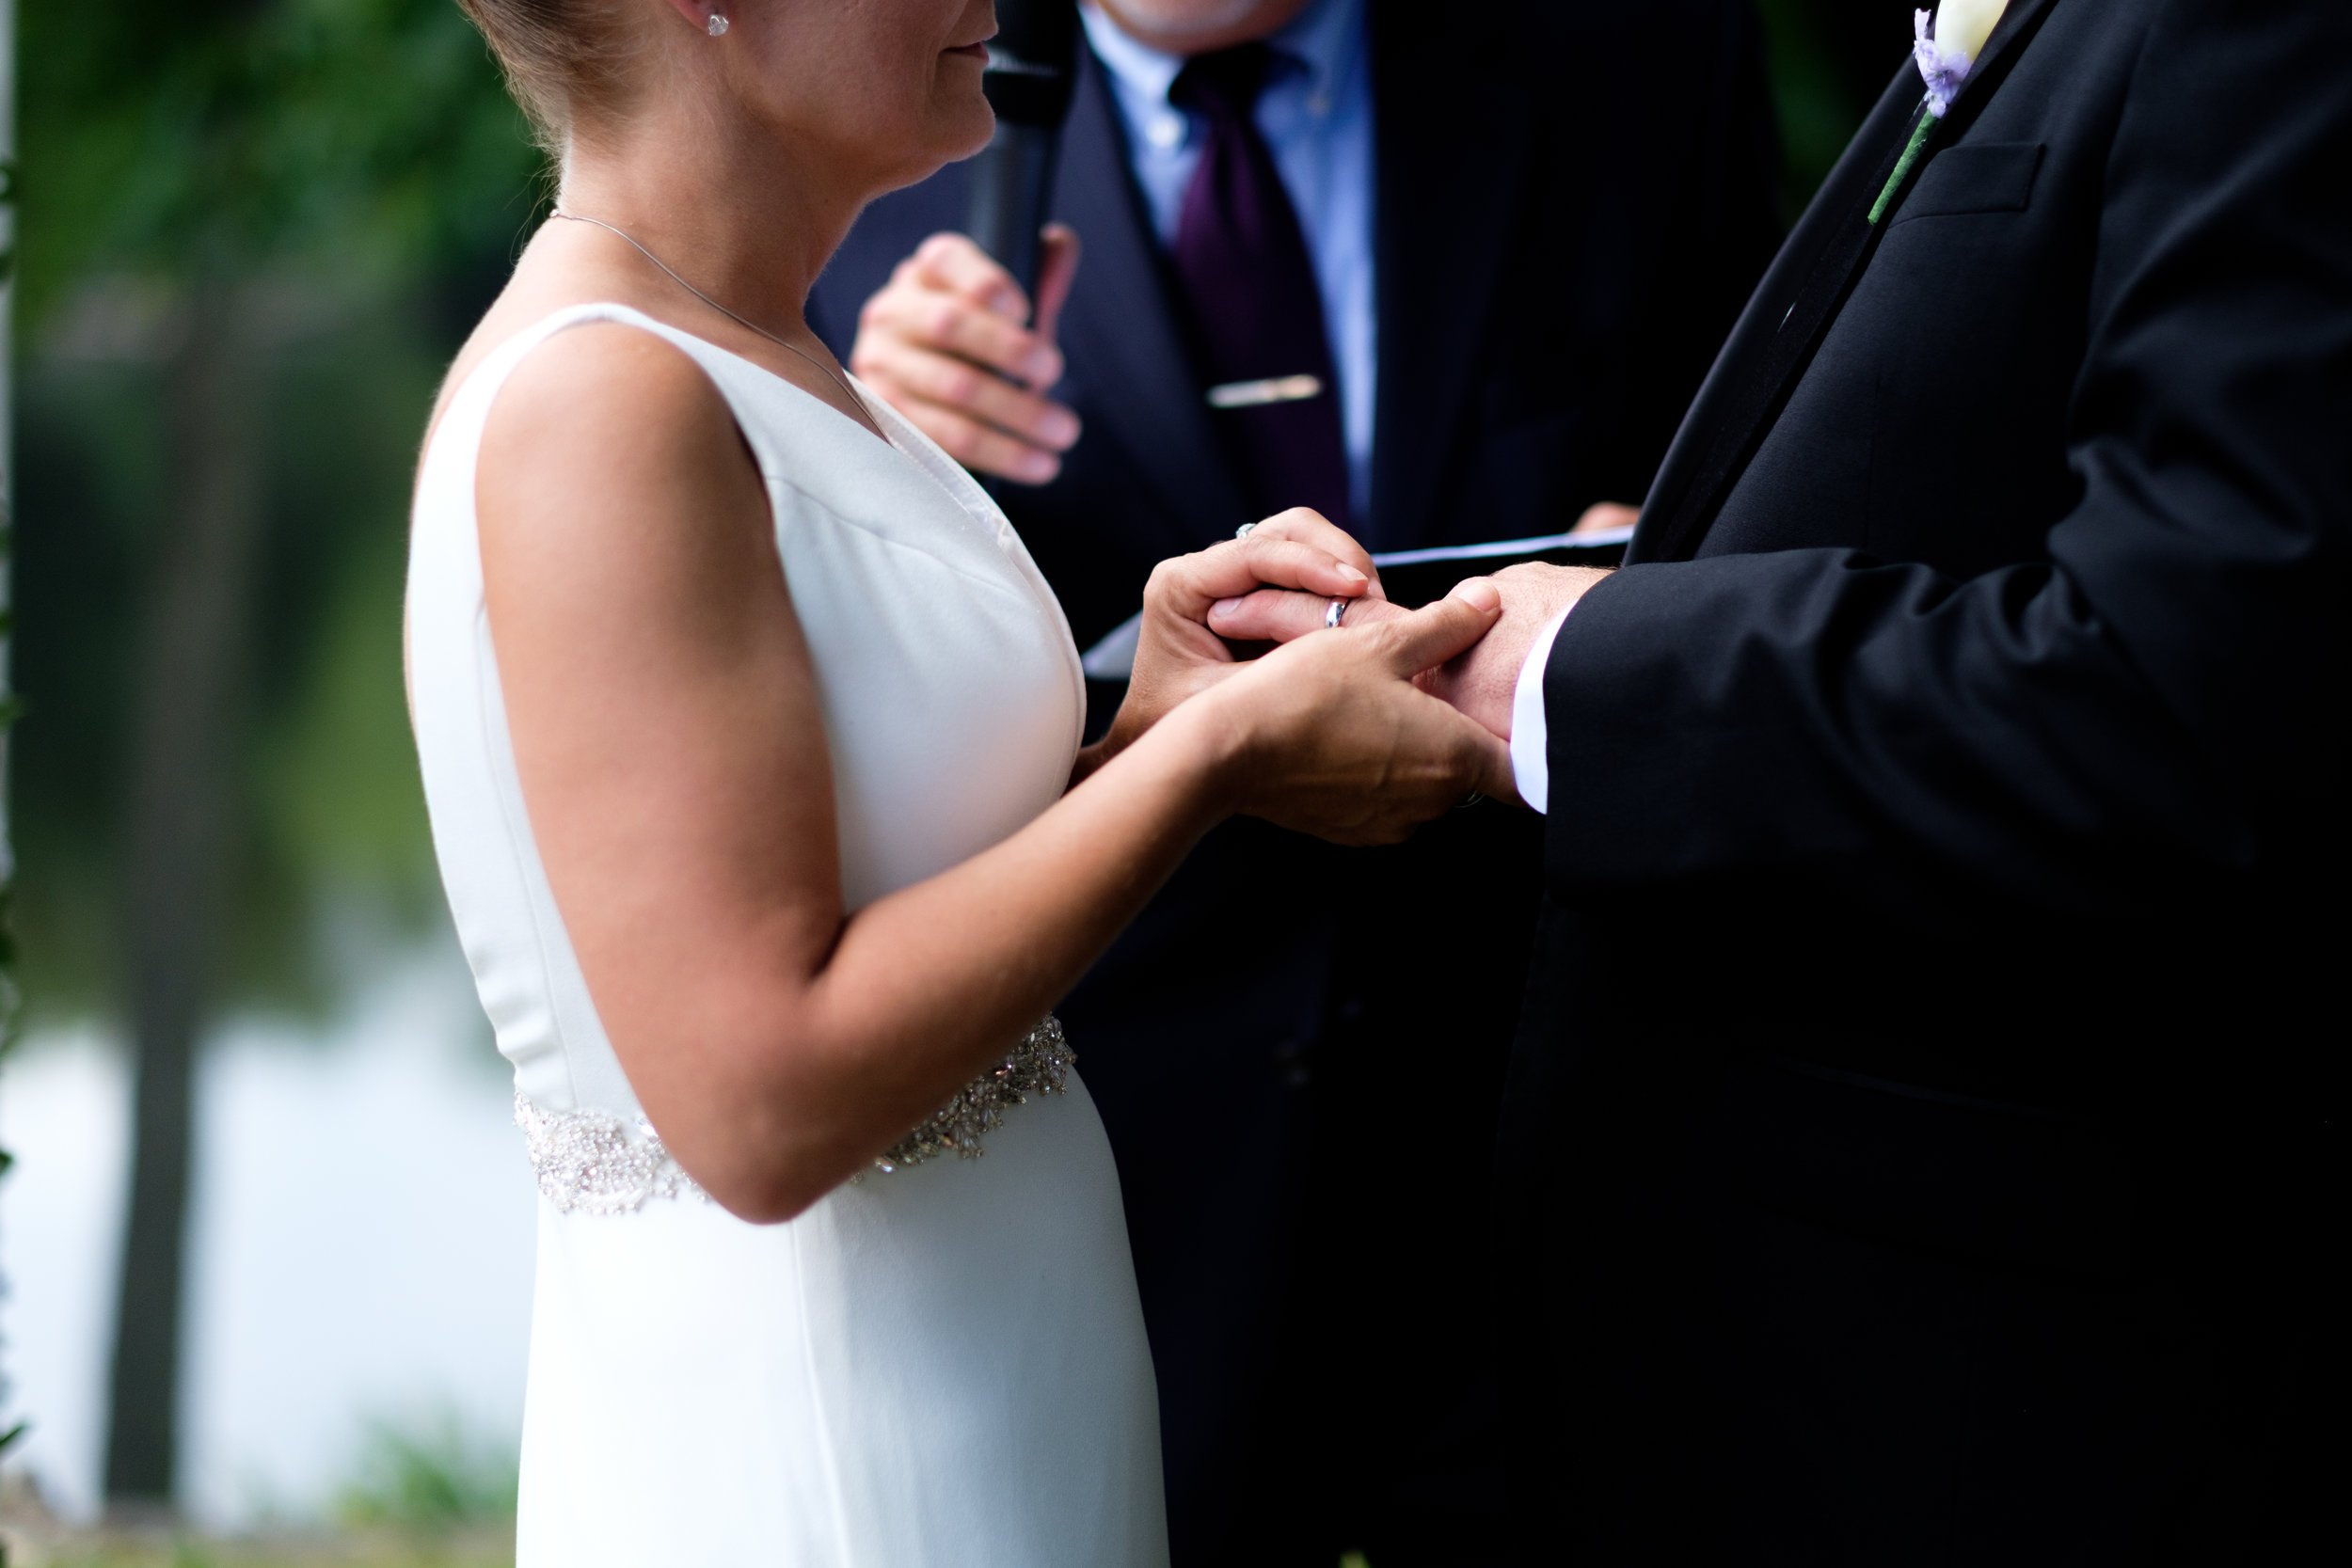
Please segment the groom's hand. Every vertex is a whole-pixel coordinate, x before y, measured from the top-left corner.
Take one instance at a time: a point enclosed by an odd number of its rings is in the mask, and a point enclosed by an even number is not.
[[[933,235],[894,271],[890,281],[864,306],[850,361],[852,371],[965,467],[1026,484],[1050,482],[1081,431],[1074,412],[1043,395],[1061,378],[1064,361],[1054,338],[1058,315],[1074,277],[1079,253],[1077,235],[1064,225],[1048,226],[1034,317],[1029,299],[1003,268],[967,237],[951,232]]]
[[[1423,687],[1507,741],[1511,734],[1513,701],[1518,677],[1534,641],[1545,626],[1610,574],[1609,570],[1530,562],[1503,569],[1489,578],[1502,594],[1504,614],[1487,637],[1424,678]]]
[[[1502,595],[1502,616],[1482,641],[1420,677],[1417,683],[1506,740],[1510,736],[1512,702],[1519,671],[1542,628],[1609,574],[1606,570],[1529,562],[1506,568],[1487,578]],[[1228,640],[1290,641],[1324,628],[1328,600],[1292,591],[1263,588],[1211,605],[1205,618],[1206,627]],[[1407,613],[1390,603],[1379,601],[1352,605],[1343,619],[1343,626],[1371,625]]]

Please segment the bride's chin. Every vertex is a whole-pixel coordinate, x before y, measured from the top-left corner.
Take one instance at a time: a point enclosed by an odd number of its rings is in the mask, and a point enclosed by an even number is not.
[[[977,137],[967,135],[941,135],[923,137],[920,151],[905,160],[893,170],[876,195],[905,188],[928,179],[945,166],[970,158],[987,147],[993,126],[993,119]]]
[[[943,161],[955,162],[973,156],[989,145],[995,128],[995,117],[986,99],[975,91],[967,102],[961,97],[947,107],[942,118],[947,128],[943,139],[952,142],[953,149]]]

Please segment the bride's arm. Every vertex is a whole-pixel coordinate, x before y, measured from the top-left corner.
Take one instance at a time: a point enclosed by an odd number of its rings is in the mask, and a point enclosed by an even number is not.
[[[1172,712],[1021,832],[961,865],[846,916],[841,896],[830,763],[813,673],[777,559],[765,490],[715,389],[683,355],[643,333],[591,325],[558,337],[516,370],[488,420],[477,485],[487,599],[520,777],[538,846],[595,1001],[630,1083],[678,1161],[724,1206],[752,1220],[788,1218],[853,1173],[987,1067],[1068,989],[1211,824],[1239,809],[1365,842],[1394,837],[1509,766],[1489,736],[1400,679],[1466,645],[1491,624],[1491,609],[1464,603],[1374,632],[1295,643]]]

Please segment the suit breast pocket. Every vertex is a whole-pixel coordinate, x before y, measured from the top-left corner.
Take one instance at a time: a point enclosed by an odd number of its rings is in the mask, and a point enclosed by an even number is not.
[[[1931,158],[1916,185],[1896,214],[1894,225],[1929,217],[2026,212],[2028,208],[2047,148],[2040,143],[1992,143],[1953,146]]]

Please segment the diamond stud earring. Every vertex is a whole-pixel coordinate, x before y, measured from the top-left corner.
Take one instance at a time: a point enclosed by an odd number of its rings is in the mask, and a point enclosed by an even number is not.
[[[715,38],[724,35],[729,28],[729,20],[724,14],[715,11],[708,16],[707,26],[708,36]]]

